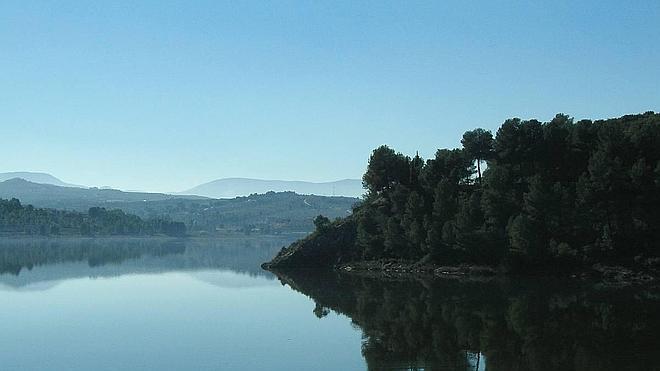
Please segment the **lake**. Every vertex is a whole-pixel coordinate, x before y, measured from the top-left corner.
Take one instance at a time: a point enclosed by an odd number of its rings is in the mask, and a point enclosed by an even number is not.
[[[0,245],[0,366],[4,370],[216,370],[401,370],[416,369],[439,370],[659,370],[660,293],[652,288],[614,288],[576,281],[538,280],[455,281],[391,277],[387,279],[332,273],[290,272],[279,277],[258,268],[293,238],[248,237],[219,239],[3,239]]]

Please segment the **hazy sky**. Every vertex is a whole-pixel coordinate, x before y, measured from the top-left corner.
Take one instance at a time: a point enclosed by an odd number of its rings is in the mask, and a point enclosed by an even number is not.
[[[405,153],[431,156],[437,147],[458,147],[462,132],[477,126],[494,129],[507,117],[549,119],[561,111],[578,118],[603,118],[660,109],[660,1],[401,1],[347,2],[167,1],[4,1],[0,2],[0,171],[47,171],[71,183],[157,191],[182,190],[219,177],[248,177],[320,181],[361,177],[371,150],[384,142]]]

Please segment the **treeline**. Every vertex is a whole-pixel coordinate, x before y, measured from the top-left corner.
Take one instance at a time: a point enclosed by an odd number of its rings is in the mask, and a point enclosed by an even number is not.
[[[10,200],[0,199],[0,232],[4,234],[45,235],[82,235],[86,236],[109,235],[154,235],[159,234],[171,236],[183,236],[187,233],[184,223],[158,218],[144,220],[137,216],[125,213],[120,210],[108,210],[98,207],[90,208],[87,213],[53,209],[35,208],[31,205],[22,205],[20,201],[14,198]]]
[[[495,265],[502,264],[519,267],[552,262],[574,262],[585,263],[632,260],[644,261],[658,255],[660,236],[660,114],[649,113],[599,121],[583,120],[576,121],[561,113],[549,122],[514,118],[504,122],[493,137],[491,132],[481,129],[465,132],[460,149],[439,149],[433,158],[425,161],[418,156],[408,157],[384,145],[373,151],[363,181],[368,194],[349,219],[322,224],[315,236],[327,234],[333,225],[355,234],[353,247],[342,247],[341,260],[371,260],[391,258],[447,264],[466,263]]]
[[[314,230],[312,222],[313,217],[321,213],[333,218],[348,215],[351,208],[358,200],[354,198],[342,197],[330,197],[311,195],[300,195],[293,192],[268,192],[264,194],[253,194],[249,196],[230,199],[212,199],[190,200],[182,199],[124,204],[117,205],[126,211],[145,217],[157,217],[166,215],[175,220],[184,222],[191,234],[221,234],[237,232],[248,234],[284,234],[294,232],[310,232]]]

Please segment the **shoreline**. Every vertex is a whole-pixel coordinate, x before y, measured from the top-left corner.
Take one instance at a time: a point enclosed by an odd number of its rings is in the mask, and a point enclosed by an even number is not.
[[[333,266],[330,270],[343,274],[357,275],[383,279],[400,278],[414,278],[451,279],[483,282],[497,279],[515,277],[549,277],[564,278],[582,281],[592,281],[610,287],[645,286],[654,286],[660,284],[660,274],[657,270],[598,264],[582,269],[552,274],[547,272],[534,274],[516,273],[510,273],[493,267],[485,266],[464,264],[455,266],[449,266],[419,263],[396,260],[379,260],[375,261],[360,261],[344,263]],[[286,273],[287,269],[282,269],[267,263],[261,265],[262,269],[275,273]],[[318,269],[301,269],[307,271],[318,271]]]
[[[493,267],[470,265],[446,266],[442,266],[430,264],[423,264],[394,260],[385,260],[383,261],[368,261],[352,262],[338,265],[334,267],[335,270],[351,274],[364,274],[372,276],[418,276],[440,278],[463,279],[477,279],[481,280],[493,278],[504,275]]]

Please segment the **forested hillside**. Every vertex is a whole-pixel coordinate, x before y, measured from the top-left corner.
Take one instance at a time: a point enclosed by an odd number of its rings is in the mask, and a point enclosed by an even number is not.
[[[48,184],[39,184],[16,178],[0,182],[0,198],[16,198],[35,207],[86,212],[91,208],[119,209],[126,213],[133,214],[145,219],[168,219],[185,223],[189,232],[197,234],[256,233],[287,233],[291,232],[310,233],[314,228],[312,221],[315,216],[322,214],[333,218],[347,216],[358,199],[347,197],[330,197],[310,195],[302,195],[291,192],[270,192],[231,199],[212,199],[196,196],[177,196],[155,193],[124,192],[119,190],[101,189],[85,189],[55,186]]]
[[[82,235],[86,236],[109,235],[152,235],[159,234],[173,236],[182,236],[186,234],[185,224],[161,218],[146,220],[134,215],[127,214],[120,210],[108,210],[97,207],[90,208],[87,213],[49,209],[36,208],[31,205],[23,206],[18,199],[5,200],[0,198],[0,233],[14,235]]]
[[[275,234],[295,232],[308,233],[314,230],[313,218],[321,213],[331,218],[344,217],[350,214],[352,206],[358,202],[357,198],[302,195],[291,192],[268,192],[264,194],[255,194],[245,197],[239,197],[232,199],[177,199],[148,202],[117,203],[113,206],[145,218],[154,218],[165,217],[185,223],[191,233],[197,234],[230,233],[238,232],[243,233]]]
[[[637,262],[654,262],[659,254],[660,228],[660,114],[648,113],[606,120],[575,120],[561,113],[548,123],[532,120],[510,119],[504,122],[494,136],[489,131],[478,129],[464,133],[461,149],[439,149],[433,159],[424,160],[418,156],[409,157],[383,145],[372,152],[363,181],[368,193],[364,201],[355,208],[352,216],[342,221],[322,223],[316,233],[285,251],[288,256],[295,255],[295,250],[321,240],[342,242],[342,246],[336,246],[336,261],[391,259],[447,264],[472,263],[522,268],[550,263]]]

